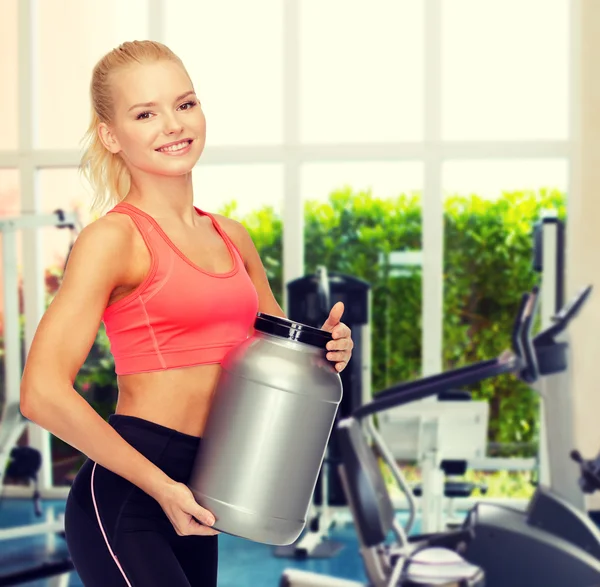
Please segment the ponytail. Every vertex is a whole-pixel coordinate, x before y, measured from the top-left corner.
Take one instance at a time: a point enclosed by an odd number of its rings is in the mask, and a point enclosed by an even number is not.
[[[93,108],[91,121],[83,140],[84,150],[81,160],[80,168],[84,176],[93,187],[93,197],[91,205],[92,211],[100,214],[119,203],[129,192],[131,180],[130,172],[119,154],[112,154],[102,143],[98,134],[98,126],[101,121]]]

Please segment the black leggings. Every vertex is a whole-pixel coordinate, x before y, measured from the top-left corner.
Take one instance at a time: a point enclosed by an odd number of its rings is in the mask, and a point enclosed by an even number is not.
[[[76,570],[86,587],[217,587],[218,536],[179,536],[156,500],[122,477],[88,459],[77,474],[67,500],[65,515],[66,540]],[[110,415],[109,422],[121,436],[175,481],[187,483],[192,470],[200,439],[136,417],[120,415]]]

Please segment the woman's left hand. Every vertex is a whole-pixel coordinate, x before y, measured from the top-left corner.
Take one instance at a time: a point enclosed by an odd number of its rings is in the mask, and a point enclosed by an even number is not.
[[[333,340],[327,343],[327,359],[335,363],[336,372],[341,372],[347,365],[352,355],[352,350],[354,346],[351,336],[351,331],[349,327],[340,321],[344,311],[344,306],[343,302],[337,302],[332,308],[328,318],[321,328],[332,333]]]

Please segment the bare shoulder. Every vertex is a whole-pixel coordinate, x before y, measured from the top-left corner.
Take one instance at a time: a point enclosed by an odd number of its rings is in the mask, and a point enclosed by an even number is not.
[[[253,248],[253,243],[251,237],[244,225],[240,222],[231,218],[229,218],[220,214],[212,214],[222,229],[226,232],[228,236],[241,251],[247,251],[248,247]]]
[[[114,213],[105,215],[92,222],[83,229],[81,235],[87,234],[89,238],[93,238],[97,239],[106,238],[110,240],[121,240],[121,244],[124,239],[131,239],[134,233],[134,224],[127,215]]]
[[[130,218],[122,214],[107,214],[92,222],[83,228],[75,242],[74,251],[78,249],[86,249],[86,253],[93,254],[95,250],[100,256],[120,249],[122,253],[124,247],[132,245],[135,235],[135,227]]]
[[[127,272],[130,255],[123,255],[124,251],[131,251],[135,244],[135,226],[128,216],[120,214],[107,214],[92,222],[83,228],[79,234],[72,249],[67,266],[67,273],[86,266],[99,271],[104,267],[110,268],[110,272],[116,276],[121,276]]]
[[[230,233],[234,235],[241,235],[245,233],[247,234],[247,230],[242,223],[236,220],[220,214],[212,214],[222,228],[230,235]]]

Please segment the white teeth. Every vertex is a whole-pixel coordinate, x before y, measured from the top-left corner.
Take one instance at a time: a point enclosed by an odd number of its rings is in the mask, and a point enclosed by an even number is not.
[[[186,148],[191,143],[188,141],[183,141],[183,142],[172,145],[171,146],[158,149],[158,151],[164,152],[165,151],[173,152],[176,151]]]

